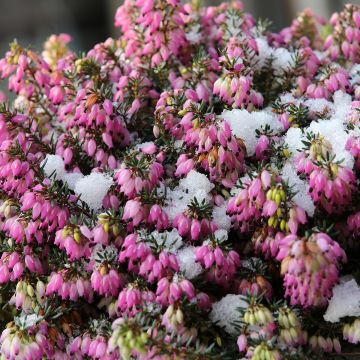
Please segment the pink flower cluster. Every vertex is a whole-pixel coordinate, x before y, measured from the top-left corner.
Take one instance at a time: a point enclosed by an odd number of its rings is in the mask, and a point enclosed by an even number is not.
[[[301,13],[290,26],[275,34],[247,13],[240,1],[202,8],[196,1],[184,4],[177,0],[126,0],[116,13],[115,24],[120,30],[120,37],[98,44],[81,58],[70,50],[71,38],[67,34],[51,35],[40,54],[13,42],[0,63],[0,76],[14,96],[14,101],[0,103],[0,359],[18,360],[117,359],[230,359],[241,358],[257,360],[324,357],[324,353],[350,352],[359,341],[359,303],[336,308],[339,291],[350,278],[355,284],[359,268],[360,201],[360,6],[348,5],[327,22],[308,9]],[[358,284],[354,295],[342,294],[347,302],[360,291]]]

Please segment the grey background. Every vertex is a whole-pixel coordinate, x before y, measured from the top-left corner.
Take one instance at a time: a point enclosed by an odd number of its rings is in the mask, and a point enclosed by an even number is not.
[[[104,40],[109,36],[117,37],[118,31],[113,25],[113,19],[116,8],[121,4],[122,0],[0,0],[0,49],[1,55],[6,51],[8,44],[15,38],[23,45],[31,44],[34,48],[39,48],[46,37],[53,33],[67,32],[73,36],[74,41],[71,47],[75,50],[88,50],[96,43]],[[314,12],[328,18],[332,12],[340,10],[347,1],[339,0],[243,0],[246,10],[263,19],[268,18],[273,22],[272,30],[278,30],[290,23],[292,18],[300,11],[307,7],[313,8]],[[208,0],[204,3],[214,5],[221,2],[217,0]],[[360,4],[360,0],[355,0],[354,3]]]

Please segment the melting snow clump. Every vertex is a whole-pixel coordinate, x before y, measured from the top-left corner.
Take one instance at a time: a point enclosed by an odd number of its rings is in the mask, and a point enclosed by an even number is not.
[[[333,323],[338,322],[342,318],[348,316],[360,316],[360,288],[354,278],[346,279],[345,281],[344,277],[341,282],[333,288],[333,295],[330,301],[324,317],[325,320]]]
[[[248,307],[248,303],[245,301],[245,297],[241,295],[228,294],[219,301],[213,304],[212,309],[210,316],[211,321],[218,324],[219,326],[224,327],[225,331],[231,334],[236,335],[237,332],[233,324],[235,321],[240,319],[240,313],[238,309],[241,308],[245,309]]]
[[[179,185],[172,190],[168,189],[166,190],[167,200],[167,205],[164,209],[168,216],[170,220],[173,220],[176,215],[186,210],[190,201],[196,198],[199,203],[205,202],[205,203],[209,202],[210,198],[209,194],[214,186],[209,180],[206,175],[197,172],[193,170],[188,173],[186,177],[180,180]]]
[[[151,234],[159,246],[163,246],[166,250],[174,252],[175,251],[179,249],[183,244],[182,238],[179,234],[176,228],[175,228],[170,231],[167,231],[160,233],[157,231],[153,231]]]
[[[113,183],[113,179],[108,175],[101,173],[94,172],[80,179],[76,182],[74,190],[77,195],[81,195],[81,199],[93,210],[99,210],[102,206],[102,202],[109,189]]]
[[[225,110],[221,115],[229,124],[233,134],[237,137],[242,139],[245,144],[248,156],[252,156],[255,152],[256,142],[257,144],[257,139],[255,130],[260,129],[266,125],[269,125],[271,130],[275,131],[275,132],[283,129],[282,124],[278,120],[272,113],[265,110],[261,111],[248,112],[247,110],[234,109],[232,110]]]
[[[66,173],[64,162],[61,156],[57,155],[51,155],[49,153],[41,163],[41,165],[43,168],[45,175],[49,177],[49,176],[53,174],[53,177],[58,180],[61,180]]]
[[[292,156],[296,155],[298,151],[302,149],[304,145],[302,142],[302,138],[303,134],[300,128],[291,127],[293,128],[289,128],[284,138],[284,141],[288,148]]]
[[[213,220],[219,229],[230,230],[231,226],[231,217],[226,214],[227,204],[227,203],[222,204],[224,205],[218,206],[214,206],[212,214]]]
[[[297,174],[295,167],[290,164],[291,163],[286,163],[282,170],[282,178],[287,181],[289,186],[290,186],[291,190],[295,192],[293,199],[295,203],[306,211],[309,216],[314,216],[315,206],[308,192],[309,186],[305,181],[301,180]]]
[[[192,279],[196,277],[200,274],[201,274],[203,270],[200,264],[195,261],[195,248],[192,246],[188,246],[178,251],[177,255],[178,263],[179,261],[180,270],[184,273],[186,278],[191,280]]]

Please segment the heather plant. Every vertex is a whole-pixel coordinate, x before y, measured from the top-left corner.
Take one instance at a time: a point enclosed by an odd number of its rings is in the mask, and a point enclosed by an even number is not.
[[[0,74],[10,93],[8,102],[1,94],[0,116],[0,360],[83,359],[249,359],[258,360],[342,358],[348,355],[358,359],[357,345],[360,341],[360,243],[360,102],[360,6],[349,4],[327,22],[306,9],[286,28],[275,34],[269,30],[266,22],[257,21],[237,2],[202,8],[198,2],[184,4],[175,0],[126,0],[114,17],[120,36],[96,45],[84,56],[71,51],[71,36],[64,34],[50,36],[40,54],[14,41],[0,64]]]

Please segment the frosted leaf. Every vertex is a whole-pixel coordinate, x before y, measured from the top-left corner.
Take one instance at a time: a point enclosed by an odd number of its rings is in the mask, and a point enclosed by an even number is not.
[[[174,252],[180,248],[183,244],[182,238],[179,234],[177,230],[175,228],[170,231],[167,231],[160,233],[157,231],[153,231],[151,234],[159,246],[164,246],[167,251]]]
[[[354,278],[341,278],[340,283],[333,288],[333,295],[330,301],[327,309],[324,315],[325,320],[333,323],[338,321],[342,318],[348,316],[360,316],[360,288]]]
[[[90,259],[95,262],[98,263],[102,263],[105,259],[109,261],[112,260],[116,259],[118,252],[116,247],[112,245],[103,246],[102,244],[96,244],[92,251],[92,253]]]
[[[197,262],[195,260],[195,247],[191,246],[189,246],[182,249],[177,252],[177,257],[180,269],[185,275],[186,278],[191,280],[192,279],[196,277],[200,274],[201,274],[203,270],[201,265]]]
[[[230,230],[231,224],[231,220],[230,216],[226,214],[227,203],[222,204],[224,205],[218,206],[214,206],[212,214],[213,220],[217,227],[220,229]]]
[[[74,191],[77,195],[81,195],[81,199],[93,210],[99,210],[102,206],[102,202],[109,189],[113,183],[113,178],[106,174],[94,172],[80,179],[76,182]]]
[[[14,321],[17,326],[23,329],[28,329],[32,327],[38,323],[43,319],[43,317],[36,314],[32,314],[28,315],[29,314],[22,313],[21,315],[14,318]]]
[[[226,23],[226,27],[227,33],[230,37],[234,37],[241,36],[242,30],[243,19],[235,13],[229,12],[228,14],[227,12]]]
[[[255,153],[255,149],[257,141],[256,134],[255,130],[265,126],[265,125],[269,125],[271,130],[275,131],[275,132],[283,129],[283,127],[276,117],[271,113],[265,110],[259,111],[249,112],[246,110],[236,109],[231,110],[225,110],[221,115],[229,124],[233,134],[237,137],[242,139],[245,144],[248,156],[251,156]]]
[[[289,163],[286,163],[282,170],[281,175],[284,181],[287,181],[292,190],[296,193],[293,198],[293,201],[299,206],[306,211],[309,216],[313,216],[315,210],[315,206],[308,192],[309,191],[309,187],[308,183],[300,179],[298,175],[294,166]]]
[[[211,313],[210,314],[210,320],[215,323],[224,328],[229,334],[236,335],[237,331],[233,324],[235,321],[240,320],[240,315],[239,308],[245,309],[248,307],[248,303],[245,301],[245,297],[241,295],[228,294],[219,301],[213,304]]]
[[[49,176],[53,174],[53,178],[58,179],[56,180],[61,180],[66,172],[64,162],[61,156],[57,155],[50,155],[49,153],[41,163],[41,167],[42,165],[45,175],[49,177]]]

